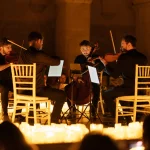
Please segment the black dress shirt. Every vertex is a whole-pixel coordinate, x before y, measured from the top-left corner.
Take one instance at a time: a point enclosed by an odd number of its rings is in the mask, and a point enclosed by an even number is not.
[[[130,50],[123,54],[121,54],[118,60],[114,69],[112,70],[109,65],[109,63],[106,67],[107,73],[109,73],[112,77],[116,78],[120,76],[122,76],[124,80],[124,84],[122,85],[127,86],[131,86],[132,88],[135,84],[135,68],[136,64],[141,65],[147,65],[147,57],[141,53],[136,50],[137,49],[133,49],[131,50]]]
[[[9,67],[1,71],[0,72],[0,80],[1,82],[5,80],[12,80],[11,69],[10,67]],[[5,65],[6,64],[5,57],[5,56],[0,53],[0,65]]]

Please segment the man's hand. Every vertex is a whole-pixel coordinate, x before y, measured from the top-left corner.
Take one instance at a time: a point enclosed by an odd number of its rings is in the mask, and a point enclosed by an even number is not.
[[[79,78],[78,81],[80,83],[84,83],[84,81],[83,80]]]
[[[90,57],[86,60],[88,60],[88,62],[94,64],[95,63],[93,59]]]
[[[99,56],[98,58],[99,58],[102,63],[106,66],[107,65],[107,61],[103,58]]]

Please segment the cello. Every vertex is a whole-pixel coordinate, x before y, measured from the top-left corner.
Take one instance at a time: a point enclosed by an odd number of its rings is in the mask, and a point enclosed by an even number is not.
[[[88,70],[86,73],[85,69],[86,71],[86,66],[90,64],[82,64],[81,66],[81,70],[82,72],[85,71],[85,73],[80,74],[73,76],[72,81],[72,82],[65,87],[65,90],[67,97],[71,102],[72,99],[73,103],[74,103],[78,105],[82,105],[87,103],[90,102],[91,94],[90,96],[91,92],[91,85],[89,73]]]

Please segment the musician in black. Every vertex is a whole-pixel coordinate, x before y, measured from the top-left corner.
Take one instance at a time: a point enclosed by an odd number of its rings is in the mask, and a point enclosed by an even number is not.
[[[102,61],[100,61],[101,57],[99,57],[95,55],[94,55],[91,53],[92,47],[90,42],[86,40],[83,40],[80,44],[80,50],[82,54],[77,56],[74,61],[74,63],[80,64],[81,66],[82,72],[83,72],[88,69],[87,66],[92,64],[94,66],[97,68],[97,71],[102,71],[105,67],[105,63],[102,59]],[[92,113],[93,118],[94,117],[96,117],[96,112],[95,112],[97,108],[98,100],[99,102],[100,89],[100,85],[93,83],[90,82],[92,90],[92,103],[94,107],[93,106],[91,111]],[[79,94],[87,94],[89,92],[90,89],[89,89],[85,92],[88,92],[86,93],[81,93],[81,91],[79,91]],[[94,58],[97,57],[98,59],[94,61],[91,60],[91,58]],[[79,82],[82,82],[80,79]],[[70,107],[69,101],[68,104]],[[91,78],[87,79],[90,80],[90,79]],[[85,82],[84,80],[83,82]],[[88,85],[88,82],[87,83]]]
[[[8,108],[8,95],[9,91],[13,91],[12,80],[10,65],[10,63],[6,62],[5,56],[10,54],[12,50],[11,43],[6,40],[8,39],[4,38],[0,40],[0,91],[1,97],[2,109],[3,121],[7,121],[9,120],[7,106]]]
[[[36,94],[39,96],[47,97],[51,100],[55,101],[55,103],[52,114],[51,121],[51,122],[55,123],[59,123],[60,114],[64,103],[66,100],[66,96],[64,91],[49,87],[44,85],[44,78],[45,70],[47,66],[55,66],[59,65],[60,61],[59,59],[55,59],[49,56],[42,51],[43,43],[43,36],[38,32],[31,32],[28,37],[29,46],[28,50],[22,52],[20,56],[19,63],[24,64],[29,64],[36,63]]]
[[[115,117],[115,107],[116,109],[115,103],[115,99],[120,96],[134,95],[135,79],[135,66],[136,64],[141,65],[145,65],[147,64],[147,60],[146,56],[136,50],[136,41],[137,41],[135,37],[131,35],[127,35],[123,37],[121,41],[121,45],[122,49],[126,51],[126,53],[121,54],[116,62],[116,64],[115,68],[111,69],[108,63],[106,66],[106,72],[111,76],[115,78],[122,76],[123,80],[124,80],[122,85],[121,86],[113,87],[113,88],[108,90],[103,93],[103,98],[109,111],[111,112],[112,117]],[[128,117],[127,117],[127,122],[130,122],[132,118]],[[107,59],[107,54],[105,57],[106,62],[107,61],[109,61],[109,55]]]

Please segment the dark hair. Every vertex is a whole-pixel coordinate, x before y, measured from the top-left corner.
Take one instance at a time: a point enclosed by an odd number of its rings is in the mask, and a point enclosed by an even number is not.
[[[88,40],[84,40],[78,45],[83,46],[91,46],[91,44]]]
[[[94,132],[90,132],[92,133],[87,134],[83,139],[81,142],[80,147],[79,145],[79,150],[99,150],[101,146],[101,149],[110,150],[110,149],[113,150],[118,150],[118,148],[112,139],[107,136],[101,135],[100,133]]]
[[[27,144],[23,135],[19,129],[20,128],[18,128],[13,124],[10,122],[6,121],[0,124],[0,149],[2,148],[6,150],[13,150],[11,149],[18,150],[32,150],[31,146]]]
[[[43,39],[43,37],[41,33],[33,31],[34,32],[31,32],[28,36],[28,42],[40,39]]]
[[[131,43],[133,47],[136,47],[136,44],[137,40],[134,36],[130,35],[126,35],[121,39],[125,40],[126,43]]]
[[[11,44],[6,37],[5,37],[1,39],[0,42],[0,47],[6,45],[11,45]]]

